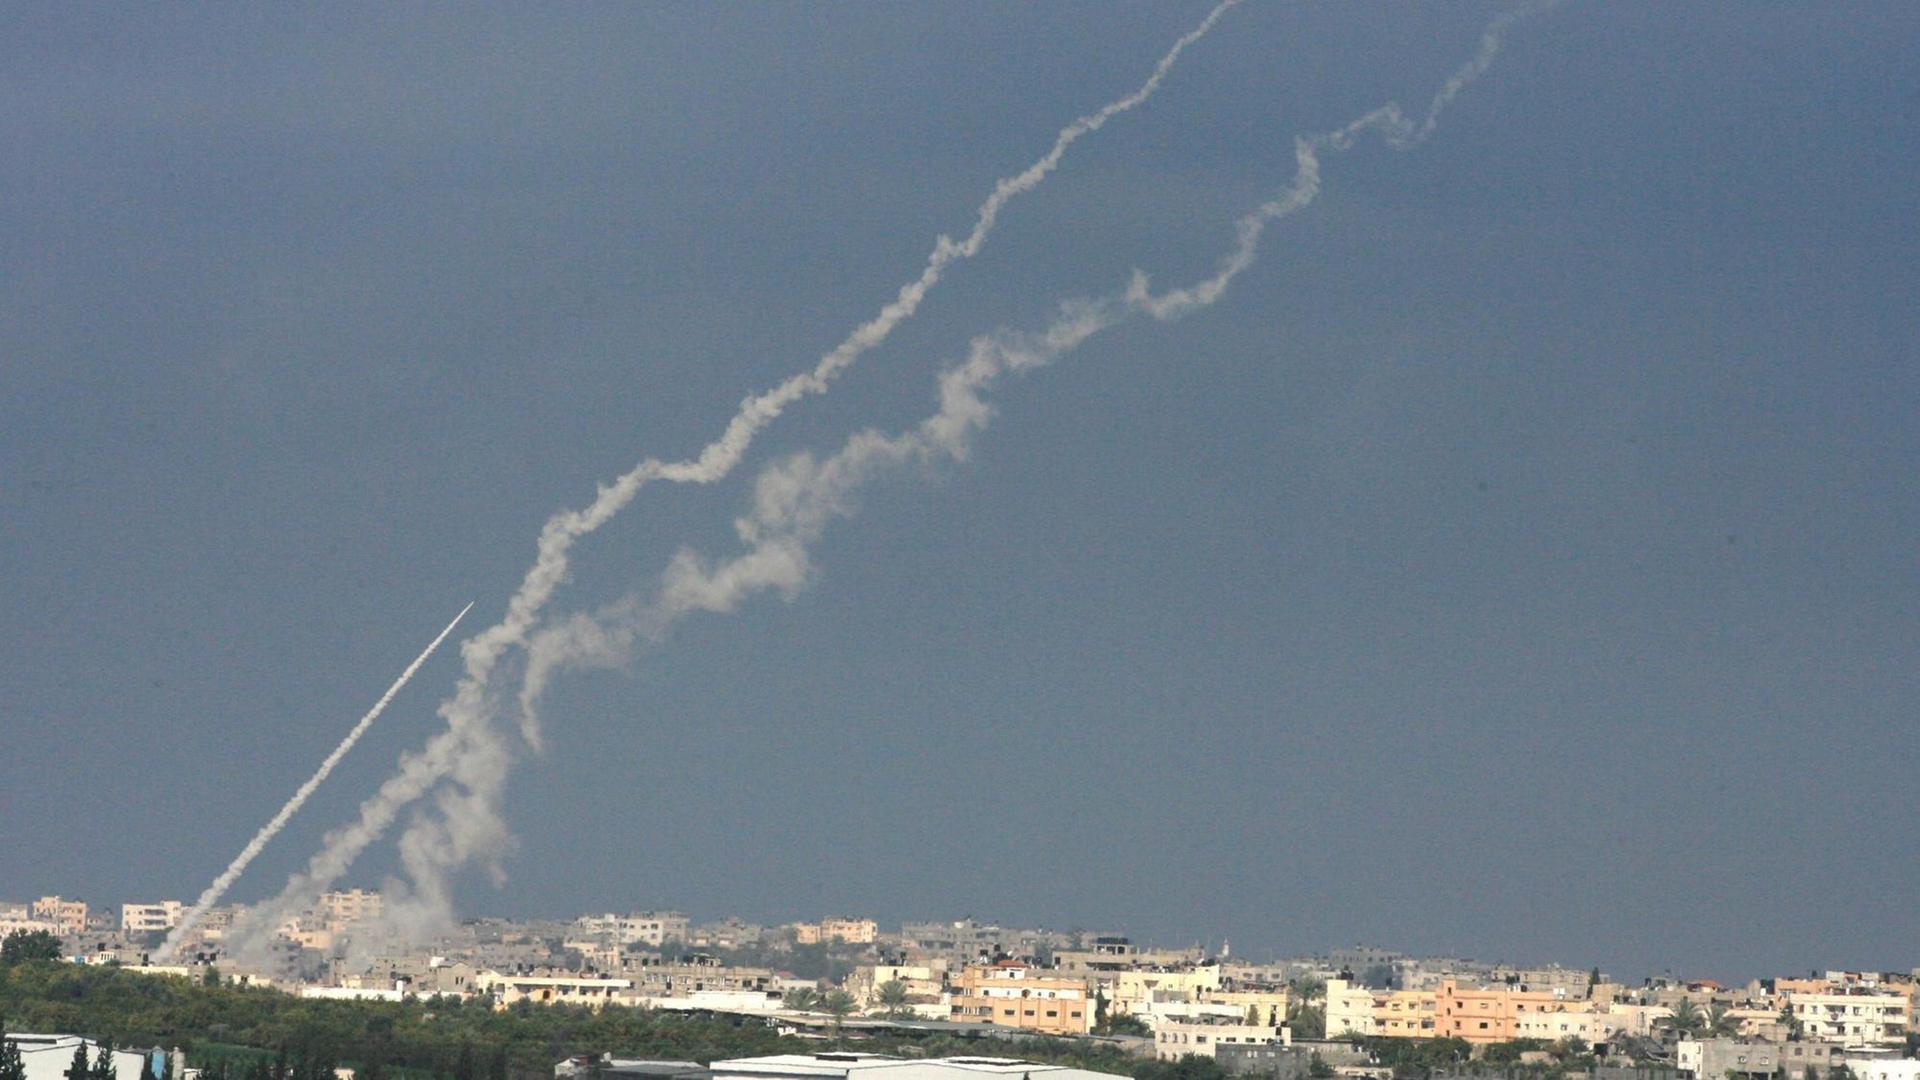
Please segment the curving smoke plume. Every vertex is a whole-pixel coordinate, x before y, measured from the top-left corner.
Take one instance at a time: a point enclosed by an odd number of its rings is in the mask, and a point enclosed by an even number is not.
[[[1213,304],[1255,260],[1260,238],[1268,225],[1309,205],[1321,190],[1321,152],[1347,150],[1364,132],[1375,132],[1393,149],[1414,148],[1430,135],[1443,108],[1488,67],[1509,25],[1541,4],[1504,15],[1488,26],[1476,55],[1446,81],[1417,125],[1390,103],[1337,130],[1295,140],[1296,174],[1287,188],[1237,221],[1235,244],[1211,276],[1188,286],[1156,294],[1137,270],[1125,289],[1104,298],[1067,302],[1053,322],[1038,333],[1005,332],[974,339],[964,361],[940,376],[938,410],[912,429],[891,435],[869,430],[856,434],[830,457],[796,454],[766,468],[757,479],[750,510],[735,523],[742,550],[729,558],[711,561],[686,548],[676,554],[650,594],[635,593],[598,611],[551,623],[532,635],[518,704],[524,723],[535,723],[541,698],[555,673],[576,667],[621,665],[639,645],[660,640],[681,617],[696,612],[728,613],[756,594],[772,590],[790,596],[807,586],[812,576],[811,550],[833,521],[854,514],[859,490],[877,475],[912,464],[963,460],[993,414],[985,393],[1002,377],[1050,364],[1101,331],[1135,314],[1170,321]],[[471,827],[442,807],[442,816],[418,815],[399,842],[414,891],[394,905],[396,917],[409,927],[438,926],[451,918],[447,891],[453,873],[470,864],[476,852]]]
[[[167,959],[174,955],[183,939],[197,926],[207,910],[222,897],[250,863],[281,830],[384,711],[390,703],[474,605],[470,601],[403,672],[276,814],[249,842],[229,865],[203,892],[170,932],[162,945],[159,955]]]
[[[461,863],[482,856],[498,877],[498,860],[512,842],[495,808],[514,749],[497,729],[492,677],[506,650],[523,644],[556,590],[568,579],[572,545],[617,515],[649,482],[706,483],[724,478],[739,464],[757,433],[803,397],[824,393],[834,379],[911,316],[953,262],[978,254],[1009,201],[1035,188],[1057,168],[1071,144],[1147,101],[1158,89],[1183,52],[1202,37],[1240,0],[1220,0],[1196,26],[1175,40],[1140,87],[1061,128],[1048,152],[1015,175],[1001,179],[977,210],[973,227],[962,241],[939,236],[919,275],[901,288],[895,298],[808,369],[743,402],[720,436],[692,458],[668,463],[650,457],[600,489],[588,507],[556,513],[541,529],[535,561],[512,597],[501,621],[462,644],[465,676],[439,711],[448,726],[420,751],[402,756],[399,772],[362,805],[359,819],[330,833],[303,873],[294,875],[280,894],[257,909],[234,937],[242,950],[262,944],[286,915],[304,908],[390,827],[399,813],[447,779],[453,784],[434,793],[442,818],[463,823],[446,841],[458,847]],[[538,750],[542,735],[533,714],[522,714],[520,735]],[[435,901],[443,899],[439,883],[415,880]]]

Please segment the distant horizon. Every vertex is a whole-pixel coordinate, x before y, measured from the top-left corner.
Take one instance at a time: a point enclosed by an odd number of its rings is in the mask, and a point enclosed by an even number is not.
[[[68,4],[22,9],[0,47],[5,146],[0,309],[0,728],[0,882],[62,883],[80,895],[200,894],[255,843],[236,896],[300,898],[314,880],[402,881],[411,926],[456,913],[585,910],[588,896],[676,896],[686,911],[997,911],[1282,954],[1319,941],[1400,940],[1414,953],[1555,957],[1572,968],[1726,974],[1920,963],[1920,815],[1911,813],[1920,679],[1920,319],[1920,143],[1887,122],[1911,106],[1920,5],[1756,9],[1739,5],[1475,3],[1391,8],[1131,0],[995,6],[934,0],[916,4],[247,11]],[[341,739],[462,603],[474,609],[347,754]],[[339,764],[269,844],[262,829],[335,753]]]

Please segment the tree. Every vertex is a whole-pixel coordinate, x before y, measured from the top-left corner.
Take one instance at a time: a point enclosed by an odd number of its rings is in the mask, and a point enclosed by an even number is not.
[[[783,998],[785,1004],[788,1008],[803,1011],[812,1011],[819,1006],[821,998],[818,991],[810,987],[802,987],[787,991]]]
[[[25,1080],[26,1074],[23,1060],[17,1044],[14,1040],[4,1037],[4,1027],[0,1025],[0,1080]]]
[[[857,1007],[857,1003],[851,994],[841,988],[830,991],[820,998],[819,1008],[833,1017],[835,1031],[837,1036],[841,1024]]]
[[[876,999],[883,1008],[885,1017],[894,1020],[911,1013],[908,988],[905,983],[895,979],[882,984],[876,991]]]
[[[115,1047],[112,1039],[108,1036],[100,1041],[96,1057],[90,1073],[92,1080],[116,1080],[116,1072],[114,1062]]]
[[[1306,1075],[1313,1080],[1329,1080],[1336,1075],[1335,1071],[1324,1059],[1318,1050],[1311,1052]]]
[[[1146,1022],[1139,1017],[1130,1013],[1111,1014],[1102,1022],[1096,1026],[1093,1033],[1097,1035],[1129,1035],[1143,1037],[1152,1037],[1152,1030]]]
[[[18,963],[40,960],[59,960],[62,954],[58,937],[47,930],[17,931],[7,935],[0,943],[0,967],[11,966]]]
[[[208,987],[217,987],[221,985],[221,974],[218,968],[212,964],[207,964],[202,972],[201,977],[201,985]]]
[[[1325,1012],[1323,1007],[1311,1005],[1302,1001],[1290,1004],[1287,1013],[1287,1024],[1294,1038],[1303,1039],[1323,1039],[1326,1033]]]
[[[72,1061],[63,1074],[66,1080],[91,1080],[92,1070],[87,1059],[86,1044],[83,1039],[76,1044]]]
[[[1688,999],[1683,997],[1673,1008],[1671,1015],[1660,1020],[1660,1026],[1679,1037],[1687,1037],[1698,1034],[1705,1026],[1705,1015]]]

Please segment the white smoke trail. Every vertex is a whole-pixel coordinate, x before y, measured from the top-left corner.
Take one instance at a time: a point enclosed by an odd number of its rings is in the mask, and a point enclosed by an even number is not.
[[[205,914],[227,891],[251,862],[281,830],[385,710],[399,692],[449,635],[475,603],[470,601],[407,667],[269,822],[259,830],[230,864],[203,892],[167,936],[159,952],[162,958],[172,958],[182,941],[198,924]]]
[[[1171,320],[1214,303],[1252,263],[1266,226],[1309,205],[1321,188],[1320,152],[1346,150],[1362,132],[1376,131],[1391,148],[1406,149],[1425,141],[1445,106],[1487,68],[1510,24],[1535,6],[1497,18],[1484,34],[1477,54],[1441,87],[1419,126],[1406,120],[1398,106],[1386,105],[1337,130],[1296,140],[1297,175],[1287,189],[1238,221],[1237,242],[1212,276],[1187,287],[1155,295],[1139,272],[1124,291],[1106,299],[1070,303],[1052,325],[1038,335],[1000,334],[975,340],[966,360],[941,378],[939,411],[911,431],[891,436],[869,431],[855,436],[838,453],[822,461],[800,454],[767,469],[757,482],[752,510],[735,525],[746,551],[730,559],[712,563],[687,550],[675,555],[651,599],[633,595],[600,611],[546,626],[530,639],[520,704],[529,724],[554,673],[572,667],[622,663],[638,643],[659,639],[681,616],[696,611],[729,612],[753,594],[770,589],[792,595],[810,580],[810,549],[832,520],[852,514],[857,490],[881,470],[916,461],[961,460],[992,413],[982,394],[1001,375],[1045,365],[1132,312]],[[496,786],[441,789],[435,814],[418,812],[399,842],[413,891],[389,908],[409,928],[444,926],[450,922],[449,890],[452,873],[476,861],[495,859],[505,833],[496,807],[486,801],[504,775],[503,762],[479,753],[461,759],[455,746],[454,773],[470,768]]]
[[[751,510],[734,524],[744,552],[714,563],[685,548],[673,558],[649,600],[634,593],[592,615],[580,614],[544,627],[531,638],[519,704],[523,714],[534,714],[553,676],[564,669],[624,664],[638,643],[659,641],[682,616],[698,611],[727,613],[756,593],[774,589],[789,597],[805,587],[811,576],[811,549],[832,521],[854,513],[856,492],[877,474],[909,464],[964,460],[993,413],[983,394],[1002,376],[1047,365],[1134,312],[1169,321],[1213,304],[1253,262],[1265,227],[1308,206],[1321,191],[1321,150],[1345,151],[1363,131],[1375,130],[1390,147],[1405,150],[1429,137],[1443,108],[1488,68],[1509,25],[1545,4],[1502,15],[1484,33],[1478,53],[1442,85],[1418,127],[1405,119],[1397,104],[1384,105],[1337,130],[1296,140],[1296,175],[1284,191],[1237,221],[1236,242],[1213,275],[1186,287],[1155,295],[1138,270],[1124,291],[1109,297],[1065,303],[1053,323],[1037,335],[1004,332],[975,339],[964,362],[941,375],[938,411],[910,430],[892,436],[864,430],[824,461],[802,452],[765,469],[757,480]],[[401,839],[408,868],[416,882],[433,882],[424,895],[444,899],[446,876],[461,865],[465,853],[450,840],[459,831],[441,822],[420,820]]]
[[[645,485],[655,480],[706,484],[725,478],[742,459],[755,436],[797,400],[824,392],[835,378],[912,316],[952,263],[978,254],[1009,201],[1037,187],[1058,166],[1071,144],[1152,98],[1184,51],[1208,33],[1239,0],[1220,0],[1198,24],[1174,41],[1140,87],[1061,128],[1048,152],[1017,174],[1001,179],[978,209],[972,229],[961,242],[940,235],[917,278],[902,286],[895,298],[808,369],[743,402],[720,436],[690,459],[669,463],[650,457],[599,490],[588,507],[556,513],[541,529],[535,561],[512,597],[503,620],[462,644],[466,675],[439,711],[449,726],[418,753],[403,756],[398,773],[362,805],[359,820],[330,833],[303,873],[293,876],[279,895],[258,909],[241,941],[256,941],[271,933],[284,914],[304,907],[390,826],[396,815],[443,779],[451,779],[468,793],[440,792],[441,809],[460,809],[472,835],[462,842],[469,850],[500,847],[507,831],[492,810],[511,759],[511,746],[489,727],[492,720],[490,682],[499,660],[509,648],[522,644],[557,588],[568,579],[572,545],[617,515]],[[523,718],[520,735],[536,750],[542,736],[535,719]]]

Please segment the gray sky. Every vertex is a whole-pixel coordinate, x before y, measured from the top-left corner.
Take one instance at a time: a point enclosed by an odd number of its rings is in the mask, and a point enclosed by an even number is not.
[[[1499,61],[1411,152],[1367,144],[1327,161],[1321,199],[1271,232],[1259,261],[1217,306],[1177,323],[1130,323],[996,394],[999,413],[970,461],[881,482],[820,547],[814,588],[687,623],[625,670],[569,677],[548,698],[548,749],[514,771],[507,815],[521,843],[500,890],[474,874],[463,908],[507,913],[664,906],[777,920],[848,909],[890,920],[964,915],[1218,942],[1255,956],[1363,940],[1425,951],[1719,975],[1918,964],[1914,714],[1920,657],[1916,79],[1915,8],[1574,4],[1516,26]],[[916,273],[936,233],[964,231],[992,182],[1038,157],[1066,121],[1133,88],[1202,4],[605,6],[539,10],[14,8],[0,16],[0,633],[0,897],[60,891],[105,903],[197,894],[453,612],[477,597],[467,629],[497,619],[545,519],[648,454],[679,458],[713,438],[741,398],[809,364]],[[1085,140],[880,351],[770,429],[728,484],[654,490],[585,543],[556,612],[584,611],[651,581],[681,546],[723,555],[761,465],[931,412],[935,379],[980,332],[1042,326],[1060,299],[1111,292],[1138,266],[1168,284],[1203,276],[1232,240],[1232,220],[1291,180],[1293,140],[1391,100],[1418,107],[1472,51],[1492,7],[1253,3],[1192,49],[1154,100]],[[458,668],[451,649],[434,661],[234,893],[268,895],[435,725]],[[379,847],[349,881],[376,886],[396,861]]]

